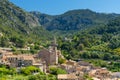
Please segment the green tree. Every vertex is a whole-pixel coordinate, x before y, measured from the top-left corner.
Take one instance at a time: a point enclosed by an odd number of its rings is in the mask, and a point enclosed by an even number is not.
[[[64,70],[60,68],[52,67],[50,69],[50,73],[54,75],[62,74],[66,74],[67,72]]]
[[[105,32],[102,36],[101,40],[105,42],[107,42],[111,40],[112,36],[111,34],[106,33]]]
[[[110,53],[106,53],[103,55],[103,59],[106,60],[111,60],[111,56]]]
[[[9,39],[5,37],[1,37],[0,43],[1,47],[8,47],[9,45]]]
[[[25,75],[31,75],[31,74],[36,72],[40,72],[41,71],[37,68],[33,66],[29,66],[21,69],[21,73]]]
[[[58,58],[58,63],[62,64],[65,63],[66,60],[62,58]]]
[[[109,47],[113,49],[120,47],[120,38],[117,36],[114,37],[110,40]]]
[[[25,46],[26,42],[23,38],[16,37],[12,37],[11,36],[10,41],[14,43],[16,47],[24,48],[23,47]]]

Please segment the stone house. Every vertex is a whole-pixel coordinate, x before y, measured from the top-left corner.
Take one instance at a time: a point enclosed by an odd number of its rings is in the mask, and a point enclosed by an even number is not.
[[[32,55],[25,55],[21,54],[23,55],[10,55],[6,56],[6,60],[9,64],[10,62],[10,66],[15,67],[24,67],[33,65],[33,64],[35,61]]]
[[[80,61],[76,64],[78,65],[76,68],[77,73],[79,71],[81,71],[85,74],[89,72],[89,71],[93,69],[93,65],[90,64],[90,63],[82,61]]]
[[[14,54],[11,53],[13,52],[3,51],[5,50],[0,50],[0,64],[5,64],[3,63],[7,64],[6,57]]]
[[[76,69],[76,62],[71,60],[67,60],[69,61],[66,61],[66,63],[60,65],[59,67],[66,70],[68,74],[69,73],[74,73]]]
[[[61,64],[59,67],[65,70],[66,70],[67,73],[74,73],[75,71],[75,66],[65,64]]]
[[[48,49],[44,49],[39,52],[38,55],[36,55],[37,58],[42,60],[45,61],[47,66],[49,65],[53,65],[58,64],[58,57],[60,53],[61,55],[61,53],[58,49],[57,51],[57,46],[56,41],[54,42],[52,42]]]
[[[113,75],[112,76],[120,79],[120,72],[115,72],[111,74]]]
[[[90,77],[94,77],[100,79],[100,80],[103,79],[108,80],[108,78],[111,79],[112,77],[111,72],[109,71],[105,68],[100,68],[92,70],[88,73]]]
[[[42,62],[39,58],[39,60],[34,57],[34,55],[30,55],[26,54],[15,55],[10,52],[2,51],[4,52],[0,52],[0,64],[2,64],[17,68],[31,66],[35,66],[41,69],[41,71],[46,72],[46,66],[45,62]]]
[[[74,74],[59,74],[57,77],[58,80],[79,80],[77,76]]]

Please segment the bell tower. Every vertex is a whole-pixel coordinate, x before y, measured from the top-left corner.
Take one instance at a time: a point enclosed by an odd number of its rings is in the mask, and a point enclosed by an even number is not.
[[[58,53],[57,46],[58,46],[56,42],[56,38],[54,36],[54,39],[51,43],[49,47],[50,56],[50,60],[51,64],[54,64],[52,65],[57,64],[58,64]]]

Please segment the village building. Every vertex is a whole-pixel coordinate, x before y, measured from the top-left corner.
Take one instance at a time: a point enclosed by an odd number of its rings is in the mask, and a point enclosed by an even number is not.
[[[36,57],[43,60],[44,62],[45,60],[47,67],[49,65],[53,65],[58,64],[58,57],[60,53],[61,55],[61,53],[57,48],[56,39],[55,41],[51,43],[48,49],[44,49],[40,51]]]
[[[76,68],[76,62],[71,60],[67,60],[69,61],[66,61],[66,63],[60,65],[59,67],[65,70],[66,70],[67,73],[74,73]]]
[[[84,75],[87,74],[89,75],[87,76],[89,76],[94,80],[117,80],[116,77],[112,77],[111,72],[109,71],[105,68],[95,67],[91,64],[87,62],[82,61],[76,62],[71,60],[67,60],[69,61],[66,61],[66,63],[60,65],[61,68],[66,70],[68,74],[66,74],[68,75],[71,74],[75,75],[76,77],[77,75],[78,80],[84,80]],[[66,75],[61,75],[59,75],[58,78],[58,80],[75,80],[77,79],[67,79],[66,76]]]
[[[57,77],[58,80],[79,80],[77,76],[73,74],[59,74]]]
[[[54,42],[53,42],[52,42],[48,49],[44,49],[39,52],[38,54],[34,55],[26,54],[22,54],[14,55],[12,52],[4,50],[0,50],[0,64],[3,64],[8,65],[12,67],[18,68],[30,66],[34,66],[40,68],[41,70],[42,71],[46,73],[46,69],[49,73],[49,67],[53,66],[61,68],[65,70],[69,74],[58,74],[57,76],[58,80],[84,80],[84,75],[87,74],[92,78],[94,79],[92,80],[119,80],[120,76],[120,75],[119,71],[118,73],[113,73],[113,74],[105,68],[94,67],[93,65],[87,62],[82,61],[78,61],[78,62],[70,60],[65,60],[67,61],[63,64],[55,65],[58,64],[58,57],[60,57],[64,58],[61,53],[61,51],[57,49],[56,39]]]
[[[113,72],[112,75],[113,78],[118,78],[120,80],[120,72]]]
[[[42,62],[39,58],[39,60],[34,57],[34,55],[27,54],[23,54],[15,55],[11,52],[5,51],[0,51],[0,64],[2,64],[17,68],[25,67],[30,66],[34,66],[39,68],[40,69],[42,70],[40,71],[46,72],[46,66],[45,62]]]
[[[104,79],[104,80],[108,80],[112,79],[112,76],[110,71],[109,71],[105,68],[99,68],[97,69],[92,70],[89,72],[89,76],[92,77],[97,78],[101,80]]]

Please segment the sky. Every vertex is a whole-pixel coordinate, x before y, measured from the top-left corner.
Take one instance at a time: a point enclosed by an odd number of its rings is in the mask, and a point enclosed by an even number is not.
[[[96,12],[109,13],[119,13],[120,15],[120,0],[9,0],[18,6],[22,8],[27,11],[38,11],[42,13],[45,13],[51,15],[57,15],[62,14],[70,10],[79,9],[88,9],[92,10]]]

